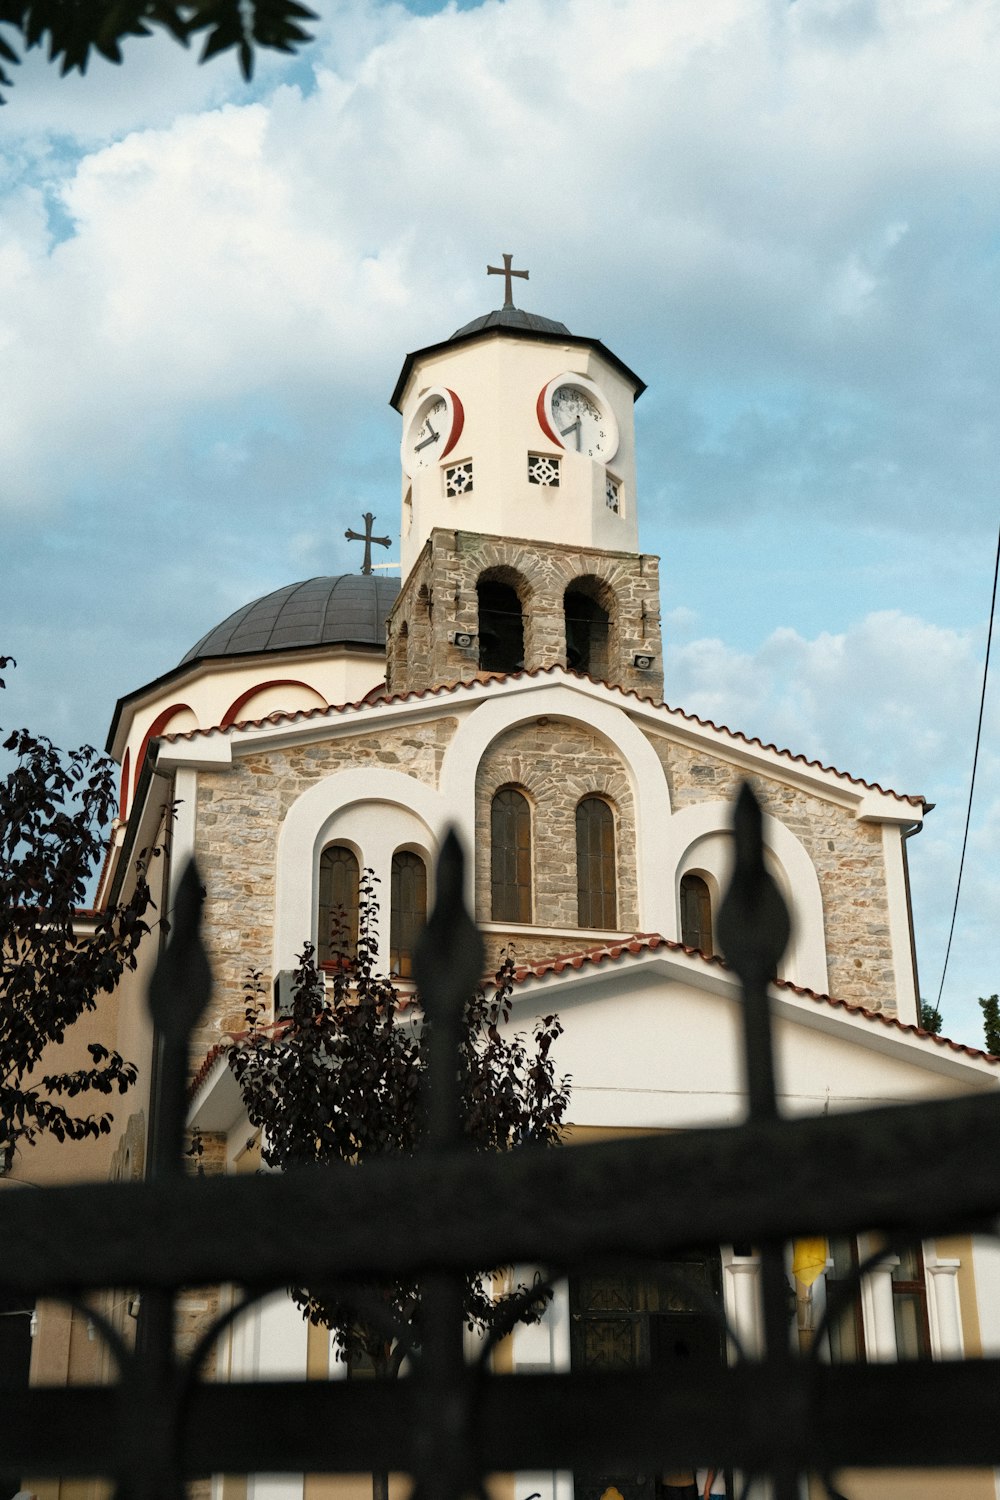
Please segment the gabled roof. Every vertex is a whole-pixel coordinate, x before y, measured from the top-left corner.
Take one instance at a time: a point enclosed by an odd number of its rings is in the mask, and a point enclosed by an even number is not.
[[[697,983],[697,971],[700,966],[719,970],[736,978],[720,956],[712,956],[656,933],[636,933],[631,937],[520,965],[514,971],[513,982],[520,989],[530,989],[533,982],[606,965],[633,967],[661,950],[693,960],[693,980]],[[906,1036],[940,1051],[986,1064],[1000,1072],[1000,1058],[984,1051],[929,1032],[919,1026],[901,1021],[898,1017],[868,1009],[784,980],[771,981],[773,989],[812,1002],[816,1007],[842,1013],[875,1029]],[[208,1081],[233,1044],[242,1040],[247,1032],[229,1032],[209,1050],[195,1074],[189,1089],[189,1098],[194,1098]],[[266,1038],[278,1038],[292,1024],[285,1018],[264,1029]],[[483,981],[488,988],[493,976],[487,976]]]
[[[626,940],[605,944],[518,966],[513,977],[517,985],[552,974],[626,960],[637,955],[653,953],[660,949],[683,954],[729,973],[729,967],[719,955],[710,955],[655,933],[645,934],[639,933]],[[829,1007],[908,1035],[928,1041],[942,1049],[1000,1067],[1000,1057],[926,1030],[917,1025],[902,1021],[896,1016],[854,1004],[783,979],[772,980],[773,988],[813,1001],[818,1006]]]
[[[396,694],[368,694],[364,699],[348,704],[288,712],[276,712],[260,719],[241,721],[225,728],[192,729],[162,736],[164,742],[175,743],[280,725],[339,718],[347,714],[374,712],[396,704],[428,703],[461,694],[477,695],[500,690],[506,685],[556,678],[586,683],[604,693],[616,695],[655,718],[661,718],[664,724],[696,725],[725,740],[780,757],[784,761],[848,783],[852,786],[884,795],[922,810],[928,810],[933,806],[921,794],[904,794],[781,747],[663,703],[642,697],[633,690],[597,682],[588,676],[556,665],[508,674],[491,673],[422,690]]]

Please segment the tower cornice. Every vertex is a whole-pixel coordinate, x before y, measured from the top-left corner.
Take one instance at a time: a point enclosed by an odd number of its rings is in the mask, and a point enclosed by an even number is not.
[[[513,323],[509,313],[490,314],[481,326],[467,326],[447,339],[407,354],[389,402],[394,410],[401,413],[403,400],[412,372],[417,364],[446,350],[452,350],[490,339],[499,339],[534,342],[569,348],[584,348],[596,352],[633,386],[635,401],[643,394],[647,386],[628,365],[597,339],[578,336],[565,331],[555,331],[549,328],[530,326],[529,321],[534,315],[519,313],[514,309],[514,315],[526,319],[524,327]]]

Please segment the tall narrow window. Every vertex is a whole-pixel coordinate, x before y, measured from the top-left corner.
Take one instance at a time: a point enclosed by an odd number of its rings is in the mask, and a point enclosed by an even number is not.
[[[857,1277],[859,1261],[857,1245],[855,1239],[843,1237],[829,1239],[829,1255],[832,1262],[826,1273],[826,1295],[829,1318],[827,1335],[830,1357],[834,1363],[848,1363],[862,1361],[865,1357],[864,1329],[860,1287]]]
[[[480,669],[487,671],[512,672],[524,667],[524,636],[522,608],[518,594],[511,585],[491,579],[480,580],[477,586],[479,622]]]
[[[417,939],[426,922],[427,908],[427,877],[424,862],[417,854],[409,851],[399,851],[393,855],[391,869],[390,952],[390,971],[402,978],[411,978],[413,973],[413,954]]]
[[[496,792],[491,805],[491,914],[493,920],[529,923],[532,919],[531,882],[531,824],[530,809],[527,799],[515,789],[509,787]]]
[[[680,881],[681,938],[684,946],[696,949],[709,956],[714,952],[713,944],[711,898],[707,882],[696,874],[685,874]]]
[[[590,797],[582,800],[576,809],[576,830],[578,922],[582,928],[613,929],[617,923],[616,882],[616,861],[614,816],[609,804],[599,798]]]
[[[359,914],[359,863],[353,851],[344,845],[334,844],[323,849],[320,859],[319,880],[319,907],[317,933],[317,959],[321,963],[334,961],[338,957],[353,958],[356,954]]]
[[[610,624],[608,611],[589,593],[580,588],[569,588],[564,595],[564,605],[567,653],[567,667],[602,680],[607,678],[609,667],[609,638]]]
[[[925,1275],[922,1254],[917,1244],[898,1249],[898,1263],[892,1270],[893,1309],[898,1359],[929,1358],[930,1344]]]

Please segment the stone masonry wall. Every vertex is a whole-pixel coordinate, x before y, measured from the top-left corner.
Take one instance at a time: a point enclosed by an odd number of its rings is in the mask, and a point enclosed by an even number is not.
[[[751,775],[751,784],[764,810],[782,822],[801,842],[816,868],[822,896],[830,992],[840,1000],[893,1014],[897,1010],[881,826],[857,821],[849,810],[772,778]],[[738,766],[675,743],[666,736],[647,733],[667,776],[672,808],[678,809],[700,802],[732,799],[746,773]]]
[[[592,550],[436,528],[405,583],[390,615],[387,639],[389,692],[419,691],[445,682],[473,679],[479,675],[478,642],[470,649],[454,646],[448,637],[455,632],[479,633],[477,582],[487,571],[516,587],[524,614],[526,670],[566,663],[564,592],[576,579],[598,579],[603,593],[612,596],[607,680],[659,702],[662,696],[662,644],[660,631],[658,559],[650,555]],[[643,652],[653,655],[654,667],[646,672],[633,666],[633,655]]]
[[[619,756],[601,737],[580,725],[542,719],[533,724],[520,726],[497,739],[483,757],[476,778],[476,910],[478,921],[490,921],[491,798],[500,787],[512,784],[526,792],[533,811],[534,922],[540,926],[577,931],[577,886],[575,814],[578,802],[587,795],[605,796],[615,809],[618,880],[618,930],[633,931],[637,923],[637,891],[633,852],[636,844],[635,811],[629,783]],[[528,930],[512,937],[519,958],[567,951],[566,943],[532,937]],[[491,956],[501,940],[490,933],[487,946]]]
[[[436,784],[444,751],[456,728],[453,718],[424,724],[236,757],[230,771],[200,773],[197,816],[199,865],[207,891],[203,928],[215,983],[211,1012],[193,1034],[192,1056],[196,1067],[224,1033],[245,1028],[243,984],[248,968],[268,970],[275,908],[275,864],[277,833],[289,808],[308,787],[339,770],[368,766],[397,769],[431,785]],[[269,987],[272,976],[266,972],[263,980]]]

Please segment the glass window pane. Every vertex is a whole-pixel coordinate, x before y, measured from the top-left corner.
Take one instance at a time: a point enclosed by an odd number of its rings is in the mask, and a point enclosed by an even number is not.
[[[526,798],[514,788],[504,788],[494,796],[491,808],[491,914],[493,920],[529,923],[532,919],[531,890],[532,873],[530,808]]]
[[[390,971],[404,978],[412,977],[414,947],[426,921],[427,905],[427,891],[426,868],[422,859],[411,851],[399,851],[393,856],[391,872],[390,923]]]
[[[342,845],[330,845],[321,852],[319,876],[319,904],[317,930],[317,960],[321,963],[334,961],[338,958],[352,958],[356,956],[359,913],[359,863],[352,850]]]
[[[864,1358],[863,1326],[859,1284],[855,1282],[848,1285],[858,1263],[855,1241],[845,1238],[829,1240],[829,1253],[834,1265],[826,1272],[826,1287],[827,1309],[833,1314],[828,1327],[828,1342],[831,1360],[836,1363],[856,1362]]]
[[[697,949],[710,956],[713,952],[711,898],[707,882],[696,874],[686,874],[681,878],[680,891],[681,925],[681,941],[685,946]]]
[[[897,1350],[897,1354],[900,1359],[918,1359],[925,1353],[923,1335],[921,1298],[918,1292],[897,1292],[893,1295],[893,1303]]]
[[[613,929],[617,923],[615,835],[613,809],[600,798],[585,798],[576,808],[578,924],[583,927]]]

